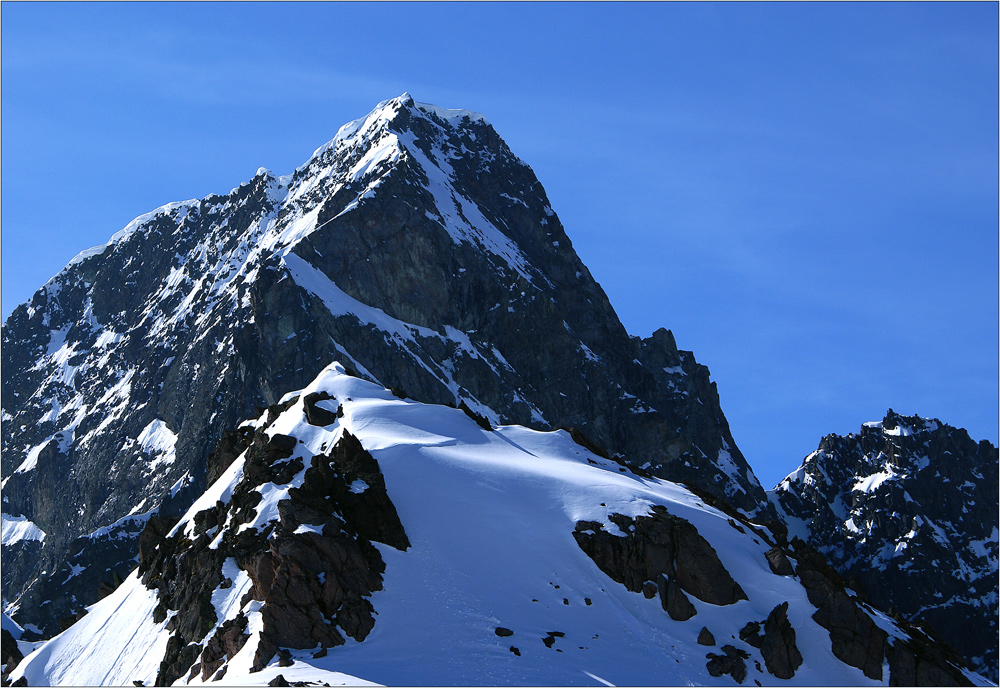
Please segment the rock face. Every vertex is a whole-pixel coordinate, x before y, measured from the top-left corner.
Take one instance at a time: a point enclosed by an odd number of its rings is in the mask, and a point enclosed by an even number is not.
[[[242,458],[228,488],[229,500],[196,505],[188,525],[168,531],[162,516],[151,517],[139,540],[139,571],[146,586],[157,591],[159,603],[152,619],[158,623],[172,615],[165,628],[172,632],[157,677],[157,685],[169,685],[186,674],[208,680],[242,649],[249,637],[247,615],[242,611],[231,619],[218,619],[216,600],[227,591],[243,605],[255,600],[262,627],[251,670],[259,670],[285,648],[306,649],[344,645],[346,636],[362,642],[376,623],[368,596],[381,589],[384,562],[372,542],[380,542],[405,551],[410,546],[376,462],[355,437],[343,429],[339,440],[324,453],[311,454],[293,437],[268,430],[278,415],[299,404],[305,422],[316,425],[315,393],[299,402],[298,396],[264,411],[256,423],[224,436],[222,455],[234,452]],[[327,394],[321,400],[335,407],[338,402]],[[336,412],[320,419],[336,422]],[[228,465],[219,475],[230,475]]]
[[[787,617],[788,603],[784,602],[776,606],[771,612],[763,624],[755,621],[747,623],[739,632],[740,640],[761,651],[768,672],[777,678],[788,679],[793,677],[797,668],[802,664],[802,658],[796,643],[796,634]],[[763,627],[764,635],[760,635]]]
[[[226,195],[169,204],[133,221],[106,245],[83,252],[7,319],[2,329],[3,513],[22,515],[46,535],[29,564],[5,553],[3,592],[18,619],[54,633],[61,619],[98,599],[99,574],[68,576],[79,567],[120,575],[139,551],[135,528],[115,526],[125,518],[151,518],[170,500],[171,517],[183,511],[232,453],[217,441],[259,405],[273,405],[288,391],[301,388],[332,360],[342,360],[366,377],[422,402],[464,404],[488,423],[518,423],[536,428],[575,427],[616,456],[653,474],[694,484],[748,513],[771,508],[730,433],[709,373],[662,328],[646,339],[630,337],[577,254],[533,173],[479,115],[419,104],[404,94],[347,126],[291,175],[278,178],[265,170]],[[107,544],[73,554],[81,537]],[[325,422],[320,402],[313,420]],[[205,461],[218,448],[212,467]]]
[[[797,668],[802,664],[802,657],[796,644],[796,634],[787,617],[788,603],[784,602],[773,609],[768,616],[764,626],[765,633],[760,648],[768,671],[777,678],[788,679],[793,677]]]
[[[875,607],[891,610],[918,624],[927,624],[986,677],[997,680],[998,548],[997,509],[998,497],[998,450],[986,441],[975,443],[966,432],[931,419],[902,416],[890,411],[882,422],[864,424],[859,434],[826,436],[801,467],[780,483],[771,494],[791,533],[811,543],[842,576],[856,578]],[[878,632],[861,630],[861,637],[840,641],[841,651],[860,658],[857,642],[874,650],[880,641]],[[839,604],[830,603],[830,611],[836,617]],[[881,673],[873,664],[866,672]]]
[[[0,630],[0,666],[2,666],[2,677],[3,685],[9,685],[8,678],[10,674],[24,658],[13,635],[5,628]]]
[[[723,656],[715,653],[709,653],[705,656],[710,660],[706,665],[710,676],[717,677],[728,674],[739,684],[743,683],[747,675],[745,660],[749,658],[749,653],[727,644],[722,646]]]
[[[845,582],[817,551],[795,537],[792,542],[797,561],[796,572],[811,604],[818,608],[812,619],[829,631],[833,654],[842,661],[863,671],[870,679],[883,680],[883,660],[889,659],[889,682],[893,685],[971,685],[960,669],[968,663],[946,644],[928,636],[927,632],[907,622],[899,623],[909,634],[909,639],[895,638],[888,642],[889,635],[874,620],[875,612],[855,591],[848,588]],[[929,662],[923,673],[919,675],[916,669],[923,660]]]
[[[686,596],[684,591],[703,601],[718,605],[728,605],[748,598],[723,565],[711,545],[700,535],[695,527],[684,519],[671,515],[663,506],[653,506],[650,515],[632,518],[619,514],[610,514],[608,519],[624,533],[620,535],[609,533],[600,522],[578,521],[573,535],[581,549],[611,578],[633,592],[642,592],[644,588],[658,591],[664,609],[674,620],[686,620],[697,612]]]

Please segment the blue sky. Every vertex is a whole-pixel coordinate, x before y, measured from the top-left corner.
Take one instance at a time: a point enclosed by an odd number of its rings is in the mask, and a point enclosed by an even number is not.
[[[438,4],[200,3],[2,3],[2,313],[4,318],[82,249],[104,242],[132,218],[170,201],[228,192],[263,166],[287,174],[345,123],[406,90],[422,102],[481,111],[541,180],[576,249],[606,291],[629,332],[644,336],[664,325],[712,371],[735,438],[766,487],[790,472],[827,432],[849,433],[888,410],[938,417],[996,444],[998,431],[998,5],[994,3]]]

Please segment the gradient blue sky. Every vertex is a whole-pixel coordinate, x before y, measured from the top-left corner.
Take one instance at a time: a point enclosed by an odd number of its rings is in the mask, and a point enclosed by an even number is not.
[[[856,432],[863,421],[881,419],[886,410],[937,417],[996,444],[998,432],[998,3],[438,4],[86,4],[2,3],[2,313],[4,318],[81,250],[104,242],[130,219],[166,202],[227,192],[264,166],[284,175],[303,162],[343,124],[406,90],[420,101],[481,111],[540,178],[576,249],[605,289],[629,332],[644,336],[664,325],[711,370],[736,440],[767,488],[796,467],[825,434]]]

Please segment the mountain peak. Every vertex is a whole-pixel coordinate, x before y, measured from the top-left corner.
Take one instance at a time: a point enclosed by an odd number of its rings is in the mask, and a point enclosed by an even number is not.
[[[410,119],[414,117],[433,121],[437,124],[455,128],[472,123],[490,126],[484,115],[470,110],[443,108],[433,104],[415,101],[407,91],[399,96],[379,102],[367,115],[342,125],[334,138],[316,150],[311,157],[316,158],[320,157],[329,150],[338,150],[342,147],[364,141],[379,140],[382,138],[373,134],[393,132],[399,133],[408,130]]]
[[[206,485],[206,460],[218,439],[261,403],[274,404],[289,390],[301,389],[331,360],[343,360],[362,376],[425,403],[464,405],[495,424],[518,424],[540,429],[571,428],[605,453],[650,474],[694,484],[749,514],[767,510],[766,497],[732,437],[708,372],[665,331],[647,340],[629,337],[602,289],[576,254],[537,177],[479,114],[416,102],[405,93],[341,128],[335,138],[292,174],[275,177],[264,170],[226,194],[166,205],[133,221],[106,244],[86,252],[11,315],[3,331],[4,513],[25,518],[14,554],[4,554],[4,594],[18,606],[15,618],[52,633],[63,618],[94,602],[104,574],[127,576],[138,546],[138,520],[167,513]],[[71,474],[73,490],[53,500],[50,485]],[[49,537],[30,540],[29,521]],[[39,550],[53,563],[38,567]],[[70,576],[79,566],[91,573]]]
[[[965,431],[930,418],[900,415],[890,409],[882,421],[864,423],[859,434],[825,436],[812,454],[770,493],[790,532],[822,552],[844,576],[856,576],[876,606],[895,609],[911,621],[927,622],[986,676],[996,681],[996,639],[997,505],[997,449],[986,441],[974,442]]]
[[[907,416],[899,414],[889,409],[882,422],[865,423],[865,427],[874,428],[880,428],[884,434],[892,436],[908,436],[922,432],[933,432],[943,425],[936,419],[922,417],[917,415]]]

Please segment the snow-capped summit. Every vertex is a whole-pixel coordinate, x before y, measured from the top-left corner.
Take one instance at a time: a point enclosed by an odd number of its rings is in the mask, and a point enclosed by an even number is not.
[[[603,291],[580,260],[536,177],[480,115],[417,103],[405,93],[349,124],[292,174],[276,176],[265,169],[226,194],[168,204],[137,218],[104,245],[83,252],[7,319],[2,329],[3,512],[33,525],[4,541],[3,591],[14,618],[50,636],[129,573],[138,550],[138,536],[152,516],[179,516],[210,481],[205,462],[225,432],[253,412],[308,384],[331,361],[340,360],[364,377],[423,402],[463,404],[493,423],[515,423],[541,430],[569,427],[600,451],[651,475],[687,482],[747,513],[770,511],[766,497],[731,435],[709,372],[664,329],[645,339],[628,336]]]
[[[974,442],[965,430],[957,429],[935,419],[901,415],[890,410],[882,421],[864,423],[858,434],[825,436],[816,450],[769,494],[789,528],[789,533],[817,547],[843,575],[857,577],[874,604],[916,622],[926,622],[968,659],[971,665],[993,680],[997,680],[998,544],[998,449],[986,441]]]
[[[404,113],[410,116],[433,116],[440,122],[452,126],[471,123],[477,123],[490,126],[483,114],[462,109],[445,109],[432,104],[416,102],[409,93],[405,92],[398,97],[380,102],[371,112],[364,116],[341,126],[334,138],[316,150],[310,158],[316,158],[331,150],[335,151],[339,148],[353,145],[376,132],[385,131],[387,123]]]

